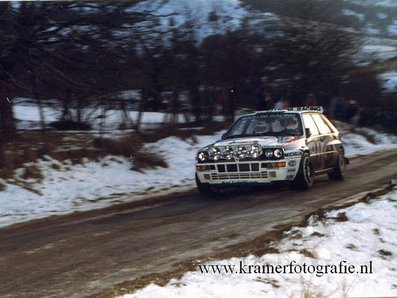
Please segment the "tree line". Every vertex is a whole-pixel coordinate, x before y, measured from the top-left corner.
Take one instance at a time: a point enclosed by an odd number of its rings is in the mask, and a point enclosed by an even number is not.
[[[196,30],[193,21],[188,19],[181,25],[175,23],[175,15],[159,16],[156,11],[140,12],[134,9],[134,2],[4,2],[0,3],[0,128],[2,143],[16,136],[16,125],[13,112],[13,98],[17,96],[30,97],[37,102],[44,129],[45,123],[43,108],[55,98],[61,103],[61,120],[81,123],[90,118],[84,118],[84,111],[100,110],[106,117],[106,111],[116,107],[123,112],[126,126],[132,125],[127,113],[134,100],[141,115],[147,109],[157,110],[166,109],[173,115],[182,111],[194,116],[195,123],[211,120],[218,105],[233,120],[236,107],[255,107],[255,93],[263,85],[272,90],[274,96],[288,96],[294,105],[303,104],[308,97],[315,95],[326,103],[335,95],[345,92],[355,96],[360,96],[360,90],[354,87],[363,75],[363,70],[354,66],[352,57],[360,41],[359,37],[335,26],[310,20],[285,18],[273,23],[258,18],[246,17],[236,29],[224,31],[220,30],[222,20],[216,11],[209,14],[208,21],[217,33],[203,37]],[[139,96],[130,102],[120,98],[119,93],[126,90],[136,90]],[[377,87],[370,91],[372,97],[381,90]],[[139,130],[140,116],[133,125]],[[167,26],[158,25],[165,19],[169,20]],[[369,76],[368,80],[376,85],[376,78]]]

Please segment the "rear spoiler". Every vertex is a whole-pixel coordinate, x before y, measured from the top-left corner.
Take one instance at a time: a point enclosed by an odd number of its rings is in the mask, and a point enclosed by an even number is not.
[[[323,107],[321,106],[302,106],[300,107],[291,107],[283,109],[270,109],[265,111],[313,111],[323,113],[324,111]]]
[[[321,106],[303,106],[301,107],[291,107],[286,109],[289,111],[314,111],[323,113],[324,111],[323,107]]]

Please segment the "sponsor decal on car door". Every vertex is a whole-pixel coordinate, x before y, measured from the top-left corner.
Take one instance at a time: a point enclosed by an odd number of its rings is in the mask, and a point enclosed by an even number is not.
[[[319,114],[313,114],[312,116],[315,122],[315,123],[319,130],[320,134],[320,142],[321,164],[321,168],[324,169],[331,168],[334,162],[333,159],[335,155],[335,150],[333,145],[332,144],[333,139],[334,141],[334,137],[331,129],[330,128],[324,121]]]
[[[303,114],[304,127],[310,129],[311,135],[311,136],[307,138],[307,145],[309,149],[312,166],[313,166],[314,170],[318,170],[321,169],[322,165],[321,156],[322,150],[320,138],[321,138],[319,131],[313,119],[310,114]]]

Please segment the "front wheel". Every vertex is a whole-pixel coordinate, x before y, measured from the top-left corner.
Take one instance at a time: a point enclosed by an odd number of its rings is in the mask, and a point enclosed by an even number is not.
[[[343,150],[340,150],[338,154],[335,170],[332,172],[328,174],[330,180],[338,181],[342,181],[346,175],[346,161]]]
[[[308,153],[304,153],[301,160],[299,170],[295,179],[293,182],[293,186],[299,189],[304,189],[302,190],[308,189],[313,185],[314,179],[314,171],[310,161],[310,157]]]

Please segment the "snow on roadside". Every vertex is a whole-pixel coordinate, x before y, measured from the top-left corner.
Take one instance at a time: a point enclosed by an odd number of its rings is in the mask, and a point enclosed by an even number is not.
[[[397,2],[396,4],[395,0],[349,0],[352,2],[358,5],[369,6],[374,6],[387,7],[397,7]]]
[[[40,121],[39,110],[34,103],[23,102],[14,106],[14,113],[17,120],[17,128],[20,130],[40,129]],[[146,126],[160,125],[164,122],[165,114],[160,112],[145,112],[142,116],[142,129]],[[108,110],[104,130],[116,130],[122,122],[121,112],[116,110]],[[46,124],[59,120],[60,118],[61,111],[48,107],[44,107],[43,111]],[[100,125],[101,125],[99,117],[102,111],[98,111],[88,114],[93,123],[93,129],[100,129]],[[138,111],[130,111],[128,112],[130,119],[135,122],[138,117]],[[179,123],[184,123],[185,119],[183,115],[179,115],[178,120]]]
[[[359,50],[362,52],[359,52],[362,58],[366,57],[366,60],[384,62],[397,56],[396,52],[397,50],[397,44],[394,40],[392,44],[390,41],[390,44],[384,44],[388,42],[389,41],[380,40],[381,39],[370,38],[372,39],[367,39],[366,44]],[[378,41],[378,43],[382,42],[383,41],[383,45],[376,44]]]
[[[397,136],[378,132],[372,129],[366,128],[359,128],[354,132],[350,132],[342,133],[342,140],[345,146],[346,157],[352,157],[371,154],[380,151],[391,149],[397,149]]]
[[[113,156],[108,156],[97,162],[87,160],[82,164],[72,164],[71,160],[63,163],[46,156],[36,164],[42,172],[44,179],[40,182],[32,180],[26,181],[33,188],[38,190],[40,194],[28,191],[22,187],[0,181],[6,188],[0,192],[0,227],[16,223],[58,214],[62,214],[104,207],[117,203],[126,202],[142,199],[162,190],[163,192],[190,189],[194,186],[194,174],[195,152],[203,146],[220,137],[221,132],[211,136],[196,136],[197,144],[191,140],[183,141],[175,137],[170,137],[151,144],[145,145],[149,151],[160,154],[168,164],[169,168],[159,168],[147,170],[140,172],[130,170],[131,162],[124,158]],[[22,168],[17,173],[17,177],[23,175]]]
[[[22,187],[0,180],[0,184],[5,185],[5,189],[0,192],[0,227],[31,220],[56,215],[105,207],[116,203],[127,202],[144,199],[152,196],[157,193],[165,194],[194,188],[194,164],[196,151],[203,146],[211,143],[220,138],[221,132],[208,136],[196,136],[197,144],[190,139],[183,141],[175,137],[170,137],[145,146],[148,151],[160,154],[168,164],[169,168],[159,168],[147,170],[140,172],[130,170],[131,162],[125,158],[113,156],[108,156],[97,162],[87,160],[82,164],[74,164],[70,161],[60,162],[48,156],[36,163],[44,177],[42,181],[28,180],[22,181],[39,192],[39,193],[29,191]],[[397,148],[397,137],[379,133],[370,129],[359,129],[364,135],[346,131],[343,135],[347,156],[351,157],[388,149]],[[157,118],[152,115],[148,115],[148,121],[155,122]],[[17,176],[22,180],[23,169],[17,170]],[[363,135],[370,136],[373,144]]]
[[[397,218],[395,214],[397,206],[397,189],[393,192],[367,203],[360,203],[344,209],[329,212],[320,220],[314,216],[309,219],[309,226],[301,228],[295,227],[288,231],[280,241],[272,244],[279,253],[269,253],[259,257],[252,256],[215,261],[205,264],[210,273],[202,273],[198,266],[197,271],[185,273],[181,279],[173,279],[163,287],[152,284],[134,293],[122,296],[123,298],[190,297],[255,297],[259,296],[276,297],[397,297]],[[223,266],[231,265],[233,273],[226,273]],[[282,269],[277,273],[265,268],[275,268],[278,264]],[[346,273],[350,265],[353,273]]]
[[[378,77],[383,87],[386,92],[397,92],[397,72],[393,71],[392,72],[388,72],[380,74]]]

